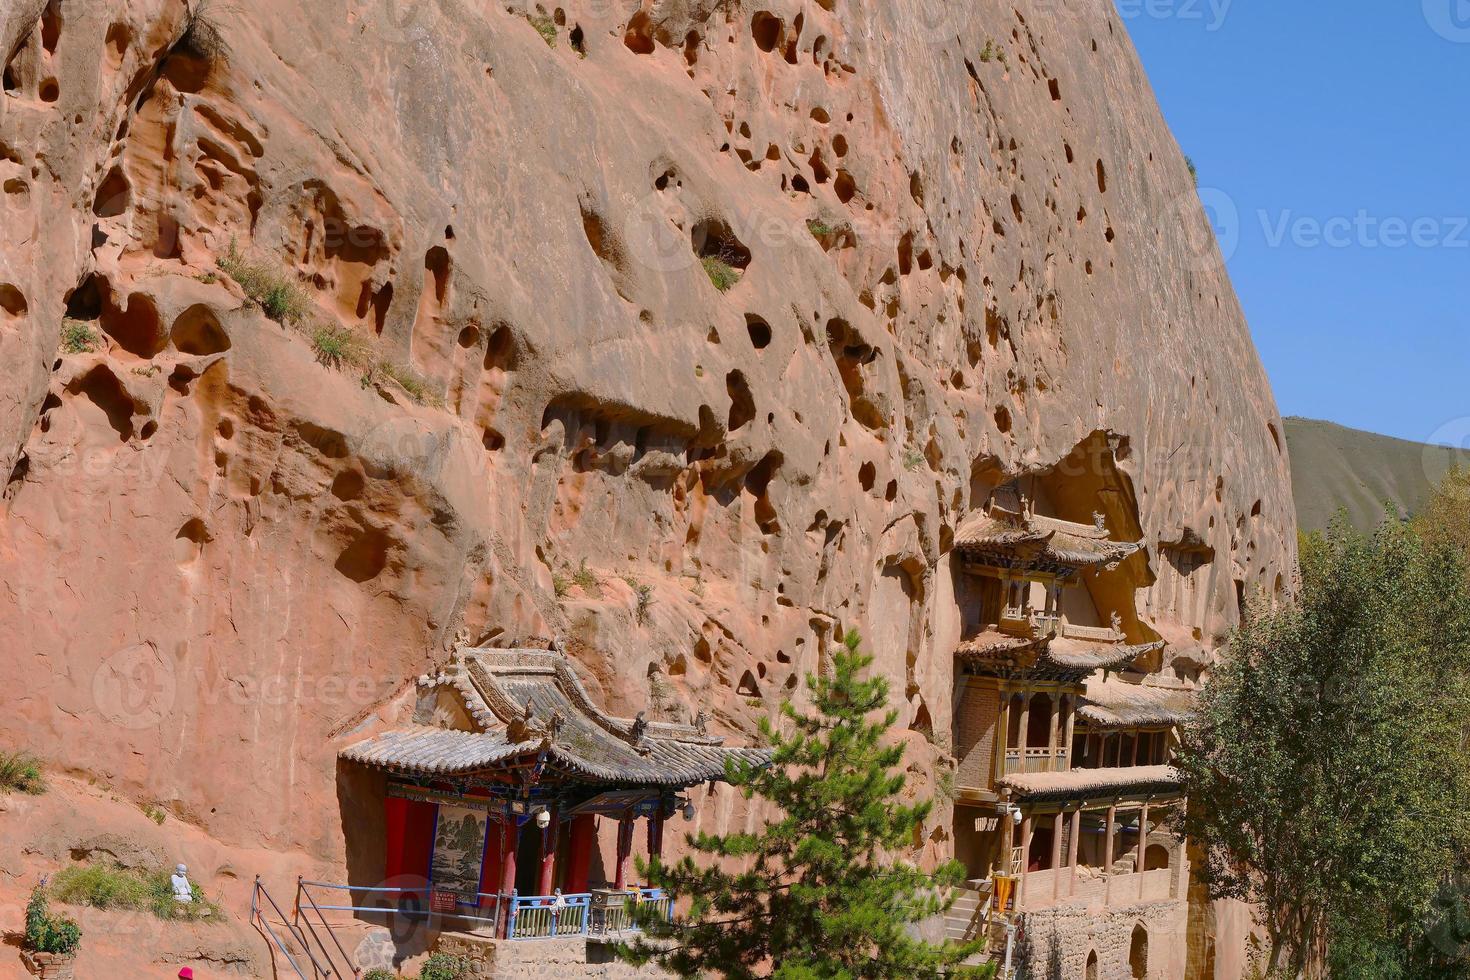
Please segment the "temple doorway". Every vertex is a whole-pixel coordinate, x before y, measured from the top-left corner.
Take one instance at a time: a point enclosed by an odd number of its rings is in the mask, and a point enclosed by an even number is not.
[[[520,896],[537,896],[541,864],[541,844],[542,834],[532,822],[522,827],[516,857],[516,871],[515,888]]]

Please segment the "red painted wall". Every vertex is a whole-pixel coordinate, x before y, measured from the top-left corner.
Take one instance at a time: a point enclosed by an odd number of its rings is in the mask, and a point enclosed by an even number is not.
[[[582,893],[588,891],[592,851],[596,843],[595,823],[596,817],[590,814],[583,814],[574,818],[571,825],[569,852],[569,864],[562,887],[563,893]]]
[[[418,887],[426,883],[429,873],[437,808],[434,804],[389,796],[385,798],[385,815],[387,851],[385,865],[386,880],[390,887]],[[427,900],[427,895],[420,895],[421,899]]]

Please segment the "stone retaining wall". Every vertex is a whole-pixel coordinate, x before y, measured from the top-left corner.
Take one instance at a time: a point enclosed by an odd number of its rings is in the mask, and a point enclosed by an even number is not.
[[[1140,976],[1152,980],[1183,980],[1186,963],[1187,902],[1167,901],[1106,909],[1063,907],[1026,913],[1023,933],[1016,952],[1017,963],[1029,966],[1028,976],[1043,980],[1092,979],[1088,969],[1089,956],[1096,956],[1096,980],[1131,980]],[[1141,928],[1147,944],[1140,974],[1130,961],[1135,930]]]

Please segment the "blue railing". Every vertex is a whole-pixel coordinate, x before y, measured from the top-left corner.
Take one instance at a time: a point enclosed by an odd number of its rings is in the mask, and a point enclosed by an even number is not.
[[[637,931],[638,927],[629,907],[635,904],[643,908],[652,908],[665,919],[672,917],[672,901],[662,889],[628,889],[625,901],[593,906],[591,892],[545,896],[520,896],[512,894],[507,938],[511,940],[584,936]]]
[[[515,896],[512,900],[510,921],[507,939],[528,939],[585,936],[588,930],[591,895],[586,893],[555,896]]]
[[[623,892],[599,892],[595,905],[593,893],[552,894],[548,896],[477,894],[477,904],[458,901],[452,916],[498,929],[503,924],[507,939],[518,940],[596,936],[639,931],[631,908],[651,910],[666,920],[672,919],[672,901],[662,889],[630,888]],[[396,887],[349,886],[317,881],[298,880],[297,911],[309,910],[329,932],[332,927],[325,913],[382,914],[427,918],[436,914],[426,907],[430,886]],[[501,924],[497,909],[508,909],[508,919]]]

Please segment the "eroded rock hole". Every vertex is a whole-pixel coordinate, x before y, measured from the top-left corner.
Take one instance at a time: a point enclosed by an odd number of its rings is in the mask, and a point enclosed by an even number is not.
[[[166,343],[161,318],[152,298],[142,293],[134,293],[129,297],[126,307],[113,307],[109,305],[102,312],[101,329],[127,352],[143,359],[150,359],[162,351]]]
[[[336,475],[331,486],[331,493],[340,500],[349,501],[358,499],[362,494],[365,484],[365,476],[355,469],[346,469]]]
[[[778,17],[767,11],[762,10],[755,13],[752,18],[751,25],[751,33],[757,47],[763,52],[770,53],[775,49],[780,40],[784,27],[782,20]]]
[[[442,306],[445,302],[450,278],[451,262],[447,249],[441,246],[437,246],[428,250],[425,256],[424,264],[427,287],[431,282],[435,302]]]
[[[691,247],[700,258],[715,258],[734,268],[743,270],[748,267],[751,257],[750,252],[725,222],[716,218],[705,218],[696,224],[691,233]]]
[[[754,401],[743,373],[737,370],[729,373],[726,380],[727,393],[731,399],[731,407],[729,412],[727,430],[733,433],[746,425],[754,418],[756,413]]]
[[[757,350],[762,350],[769,346],[772,340],[772,327],[762,318],[753,314],[746,314],[746,326],[752,346]]]
[[[859,474],[860,486],[866,492],[871,491],[874,485],[876,476],[876,467],[871,461],[865,463],[860,467]]]
[[[0,312],[9,317],[17,319],[24,316],[28,313],[28,304],[24,295],[19,288],[11,284],[0,283]]]
[[[231,346],[229,337],[210,308],[203,304],[195,304],[179,315],[172,326],[170,334],[174,347],[182,353],[200,356],[219,354],[229,350]]]
[[[1098,159],[1096,165],[1097,180],[1099,191],[1103,193],[1107,192],[1107,180],[1105,166],[1102,160]]]
[[[626,47],[635,54],[646,55],[653,54],[655,47],[652,19],[647,11],[640,10],[631,18],[625,31],[623,40]]]
[[[96,217],[104,218],[115,217],[125,214],[130,205],[130,185],[120,167],[113,167],[98,189],[94,201],[93,212]]]
[[[55,54],[63,24],[61,13],[61,0],[50,0],[42,14],[41,21],[41,33],[42,47],[47,54]]]
[[[367,582],[381,574],[386,566],[392,541],[383,531],[374,528],[362,529],[355,538],[339,555],[334,566],[338,572],[354,582],[361,583]]]
[[[742,674],[741,679],[737,687],[737,693],[742,696],[750,698],[761,698],[762,696],[757,681],[751,671],[747,670]]]
[[[779,532],[780,526],[774,506],[770,500],[769,487],[771,482],[784,460],[780,451],[770,451],[747,475],[745,481],[746,490],[755,498],[755,517],[758,525],[764,534],[773,534]]]
[[[508,325],[501,324],[492,333],[487,343],[483,365],[484,369],[512,370],[517,366],[513,333]]]
[[[117,377],[105,365],[98,365],[71,386],[73,393],[82,395],[104,413],[108,423],[118,435],[120,442],[127,442],[132,436],[134,431],[132,421],[134,403]]]
[[[205,544],[211,541],[212,537],[204,522],[198,518],[193,518],[185,522],[176,535],[174,547],[176,562],[181,565],[189,564],[199,558]]]
[[[585,206],[581,208],[584,232],[591,249],[603,263],[620,274],[626,272],[626,265],[623,251],[614,234],[598,212]]]

